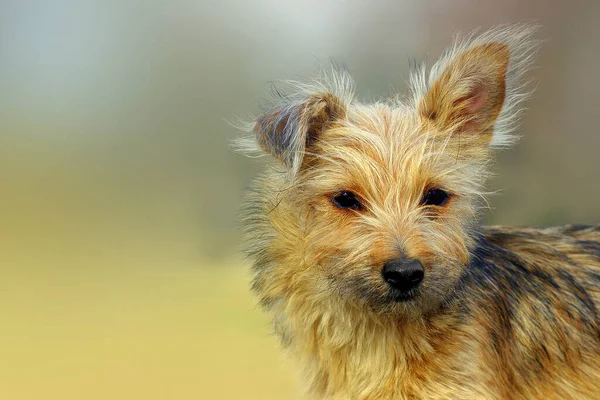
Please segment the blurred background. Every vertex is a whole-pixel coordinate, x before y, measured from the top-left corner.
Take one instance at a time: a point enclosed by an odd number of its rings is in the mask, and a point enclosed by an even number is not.
[[[546,40],[534,72],[539,87],[520,128],[523,138],[516,148],[498,154],[498,177],[490,183],[491,190],[504,189],[490,200],[493,208],[485,217],[487,223],[541,225],[600,222],[600,135],[597,118],[600,107],[600,2],[551,0],[465,1],[350,1],[66,0],[5,0],[0,2],[0,383],[0,398],[10,400],[39,399],[295,399],[293,368],[282,359],[266,322],[247,288],[248,274],[238,251],[240,239],[235,221],[243,190],[262,167],[260,160],[251,160],[230,151],[230,141],[240,134],[225,121],[257,114],[275,80],[311,76],[319,62],[343,62],[356,78],[359,99],[367,101],[405,90],[410,59],[434,61],[456,32],[533,18],[544,26],[539,36]]]

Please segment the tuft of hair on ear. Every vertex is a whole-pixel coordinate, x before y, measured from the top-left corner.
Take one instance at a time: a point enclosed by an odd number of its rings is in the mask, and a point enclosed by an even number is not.
[[[422,65],[411,73],[410,82],[414,104],[421,114],[448,132],[457,131],[481,134],[483,140],[489,147],[496,148],[506,147],[514,142],[517,138],[514,133],[523,109],[523,102],[529,98],[532,92],[531,83],[525,76],[532,66],[541,41],[533,38],[541,26],[534,24],[522,23],[511,25],[502,25],[480,34],[476,32],[469,35],[456,37],[453,44],[431,68],[428,75],[426,66]]]
[[[250,156],[258,154],[269,154],[279,163],[284,166],[291,176],[295,176],[300,168],[307,148],[312,143],[318,139],[320,133],[333,123],[345,120],[347,107],[351,104],[354,98],[354,83],[348,72],[333,65],[329,71],[321,70],[320,74],[315,78],[307,83],[303,83],[295,81],[281,81],[284,90],[274,86],[272,103],[268,110],[263,113],[250,123],[240,124],[236,127],[250,134],[236,141],[235,147]]]

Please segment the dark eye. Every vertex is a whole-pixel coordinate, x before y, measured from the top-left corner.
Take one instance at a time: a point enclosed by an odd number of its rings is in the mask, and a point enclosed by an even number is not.
[[[448,193],[443,190],[439,189],[429,189],[425,195],[422,201],[422,205],[435,206],[442,206],[447,203],[450,197]]]
[[[361,204],[357,197],[356,197],[354,193],[348,191],[344,191],[332,198],[333,203],[339,208],[344,209],[348,209],[361,210]]]

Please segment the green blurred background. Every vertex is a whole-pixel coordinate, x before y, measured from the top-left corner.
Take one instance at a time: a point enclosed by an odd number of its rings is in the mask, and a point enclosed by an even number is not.
[[[282,359],[266,322],[248,291],[246,266],[238,254],[239,234],[234,221],[244,188],[261,169],[261,163],[232,152],[228,143],[239,134],[224,121],[257,113],[268,95],[271,81],[310,75],[319,61],[334,60],[346,64],[357,80],[359,99],[371,100],[405,89],[410,59],[434,61],[456,32],[533,18],[545,26],[539,35],[546,40],[534,72],[539,87],[519,130],[523,137],[516,149],[499,154],[498,176],[489,186],[504,191],[491,199],[492,209],[485,219],[491,223],[542,225],[600,221],[600,135],[596,119],[600,103],[599,1],[466,1],[334,1],[70,0],[3,0],[0,9],[0,398],[10,400],[39,399],[294,399],[293,367]]]

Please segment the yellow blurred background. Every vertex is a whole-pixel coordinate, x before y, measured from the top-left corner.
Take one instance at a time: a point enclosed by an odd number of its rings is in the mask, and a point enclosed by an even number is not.
[[[484,218],[490,223],[541,225],[600,222],[600,135],[596,118],[600,106],[600,23],[600,2],[548,0],[468,1],[347,1],[68,0],[4,0],[0,8],[0,400],[59,399],[293,399],[296,385],[292,367],[283,360],[266,322],[248,289],[247,265],[241,260],[236,215],[244,188],[261,169],[261,163],[233,153],[228,143],[239,134],[224,121],[257,113],[269,93],[271,81],[311,75],[318,61],[334,60],[345,64],[358,81],[358,97],[367,101],[405,90],[410,59],[434,61],[456,32],[533,18],[545,26],[539,35],[546,40],[534,72],[539,87],[520,128],[523,138],[515,149],[499,154],[498,175],[489,186],[504,191],[491,199],[493,208]]]

